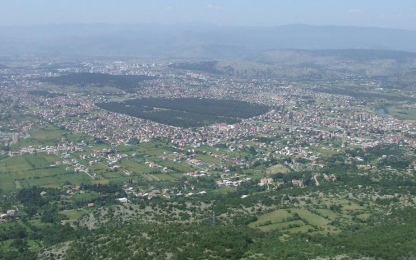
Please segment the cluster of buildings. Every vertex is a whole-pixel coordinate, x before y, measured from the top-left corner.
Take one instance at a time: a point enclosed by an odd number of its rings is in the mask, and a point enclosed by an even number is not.
[[[415,123],[402,120],[370,110],[369,105],[356,98],[317,91],[323,86],[306,86],[274,79],[235,80],[230,78],[213,77],[196,73],[178,73],[165,65],[157,64],[144,64],[133,61],[85,61],[81,67],[62,69],[55,73],[46,72],[40,65],[36,65],[40,73],[28,75],[23,71],[17,70],[5,72],[0,93],[0,116],[6,116],[10,112],[16,111],[35,120],[9,120],[7,132],[0,128],[0,140],[6,144],[17,143],[20,139],[29,137],[31,127],[51,124],[74,133],[81,133],[90,136],[92,140],[106,140],[114,147],[127,144],[132,140],[147,142],[155,138],[164,138],[184,153],[165,156],[163,160],[184,161],[193,166],[209,169],[218,168],[229,174],[229,165],[242,169],[250,168],[257,162],[266,162],[275,159],[291,157],[293,162],[301,159],[323,168],[322,154],[334,154],[343,152],[347,147],[366,148],[384,144],[396,143],[408,147],[416,147]],[[270,111],[262,115],[242,121],[233,125],[219,124],[194,128],[179,128],[121,114],[101,110],[93,104],[104,101],[114,93],[123,99],[143,98],[166,95],[167,92],[171,98],[192,98],[235,99],[270,106]],[[70,72],[89,72],[119,75],[140,75],[157,76],[154,80],[142,83],[135,93],[128,93],[123,90],[113,93],[64,94],[48,96],[36,95],[30,92],[43,84],[30,79],[41,76],[53,77]],[[76,144],[62,140],[62,144],[51,146],[26,147],[16,151],[10,151],[10,155],[19,155],[37,152],[54,153],[62,159],[54,165],[65,164],[74,167],[74,170],[88,174],[92,178],[96,178],[89,168],[105,161],[108,167],[119,168],[118,163],[129,156],[104,149],[90,154],[83,154],[80,160],[88,161],[88,165],[82,165],[73,157],[73,153],[84,152],[86,143]],[[220,163],[208,163],[201,159],[196,158],[194,153],[186,153],[187,149],[223,145],[230,153],[251,150],[256,157],[254,161],[243,157],[223,152],[219,153],[204,151],[204,155],[214,158]],[[217,181],[218,186],[236,187],[248,179],[231,180],[227,177]],[[210,173],[206,170],[200,169],[187,174],[191,177],[202,177]],[[164,172],[169,172],[167,168],[148,160],[148,168],[162,168]],[[262,179],[258,185],[281,185],[266,179]],[[302,180],[292,180],[292,186],[304,187]],[[369,86],[376,86],[377,82],[368,82]],[[124,169],[126,176],[131,174],[130,170]],[[334,180],[332,175],[324,178]]]

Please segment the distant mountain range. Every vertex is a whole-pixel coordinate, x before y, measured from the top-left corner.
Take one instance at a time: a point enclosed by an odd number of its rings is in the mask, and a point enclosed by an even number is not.
[[[416,52],[395,51],[387,50],[354,49],[310,50],[288,49],[286,50],[270,50],[254,54],[246,58],[246,60],[262,63],[271,64],[277,64],[299,66],[303,65],[306,66],[318,66],[337,65],[332,63],[339,63],[340,60],[347,60],[350,62],[368,62],[376,60],[391,60],[397,62],[405,62],[416,58]]]
[[[77,24],[65,25],[50,25],[19,27],[0,27],[0,55],[21,54],[72,55],[133,55],[145,57],[165,57],[175,59],[226,59],[243,58],[272,49],[307,49],[312,50],[329,49],[366,49],[416,52],[416,32],[403,30],[360,27],[292,25],[270,27],[230,27],[199,23],[189,23],[187,24],[165,25],[152,24],[144,25]]]

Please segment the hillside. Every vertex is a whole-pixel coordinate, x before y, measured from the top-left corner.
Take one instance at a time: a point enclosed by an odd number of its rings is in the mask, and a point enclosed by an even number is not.
[[[340,50],[270,50],[253,55],[247,58],[247,60],[263,63],[272,64],[290,65],[299,66],[309,64],[319,65],[323,66],[344,61],[352,63],[355,62],[371,62],[377,60],[388,60],[405,63],[416,59],[416,53],[409,52],[382,50],[352,49],[344,49]]]
[[[387,77],[396,75],[400,73],[404,73],[408,70],[416,66],[416,53],[382,50],[346,49],[344,50],[272,50],[253,55],[246,59],[248,61],[264,64],[294,67],[320,69],[344,72],[356,73],[371,76]]]
[[[8,55],[17,53],[67,55],[136,55],[144,57],[160,57],[198,59],[242,58],[271,49],[310,49],[314,50],[323,49],[364,49],[416,51],[416,32],[403,30],[360,27],[289,25],[268,27],[220,26],[209,24],[191,23],[166,25],[153,24],[141,25],[81,24],[71,24],[49,25],[22,27],[0,27],[0,54]]]
[[[237,59],[223,60],[215,62],[198,62],[178,63],[170,66],[173,68],[242,77],[254,77],[258,78],[273,77],[287,79],[298,79],[321,80],[337,78],[349,73],[364,76],[388,78],[394,81],[410,82],[415,79],[414,72],[416,65],[416,53],[384,50],[347,49],[341,50],[300,50],[291,49],[287,50],[270,50],[251,55],[243,59]]]

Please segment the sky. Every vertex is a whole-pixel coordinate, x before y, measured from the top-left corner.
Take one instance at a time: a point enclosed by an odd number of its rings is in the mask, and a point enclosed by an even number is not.
[[[358,26],[365,26],[404,29],[416,31],[416,0],[410,0],[221,0],[84,0],[0,0],[0,26],[13,26],[47,24],[101,23],[120,24],[143,24],[154,23],[167,24],[197,22],[205,22],[219,25],[236,26],[273,26],[291,24],[331,25]]]

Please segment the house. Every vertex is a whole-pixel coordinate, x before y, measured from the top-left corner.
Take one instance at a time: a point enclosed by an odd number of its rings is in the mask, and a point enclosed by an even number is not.
[[[292,185],[294,186],[303,187],[303,183],[302,180],[298,180],[294,179],[292,181]]]
[[[273,183],[273,179],[271,178],[262,178],[261,181],[262,184],[263,182],[263,185],[268,184],[272,184]]]
[[[8,210],[7,213],[8,216],[14,216],[15,214],[15,210]]]
[[[156,164],[152,162],[150,162],[148,166],[151,168],[157,168],[158,167],[157,164]]]
[[[94,203],[89,203],[87,206],[90,208],[94,207]]]
[[[41,198],[42,197],[45,195],[46,195],[47,192],[46,191],[42,191],[40,194]]]
[[[118,198],[120,199],[116,199],[121,203],[127,203],[128,201],[128,199],[126,198]]]

